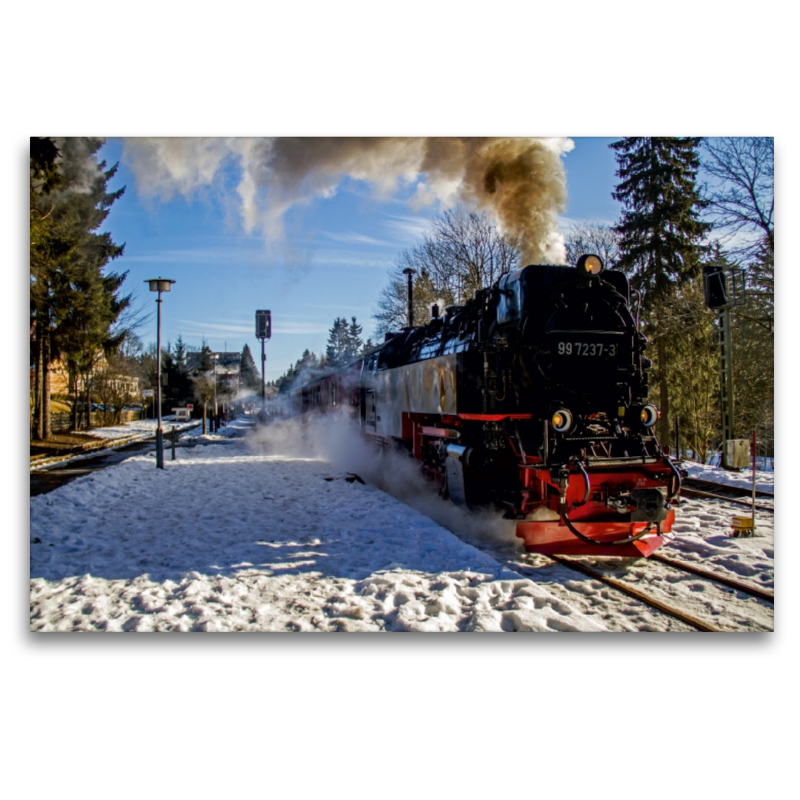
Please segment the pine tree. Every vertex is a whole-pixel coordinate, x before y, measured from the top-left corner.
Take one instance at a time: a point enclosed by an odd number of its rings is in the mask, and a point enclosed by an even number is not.
[[[99,355],[113,353],[122,342],[125,333],[114,330],[114,325],[130,303],[130,297],[120,297],[118,293],[126,274],[105,273],[106,264],[122,255],[124,246],[116,246],[108,232],[97,233],[112,205],[125,191],[107,192],[107,185],[116,173],[117,165],[105,171],[106,164],[95,159],[103,141],[91,138],[31,139],[31,328],[32,360],[36,366],[35,430],[43,438],[49,437],[49,369],[52,362],[63,355],[73,376],[83,375],[87,405],[89,401],[89,375]]]
[[[181,367],[185,367],[187,350],[181,334],[179,334],[172,352],[176,366]]]
[[[191,401],[194,395],[194,387],[189,372],[187,361],[187,347],[180,334],[176,340],[175,345],[171,346],[169,342],[162,349],[162,375],[166,376],[166,385],[162,386],[162,405],[168,408],[172,406],[184,406]]]
[[[333,326],[329,331],[329,338],[326,348],[327,364],[331,367],[335,367],[343,365],[347,360],[349,332],[349,327],[346,319],[337,317],[334,321]]]
[[[664,442],[671,432],[670,387],[676,365],[668,336],[655,313],[656,307],[664,303],[679,285],[697,276],[706,250],[703,239],[710,226],[700,220],[699,215],[706,203],[700,197],[695,183],[699,162],[697,151],[701,139],[690,137],[628,137],[610,145],[617,153],[619,183],[612,196],[623,203],[622,219],[613,229],[619,235],[620,259],[617,266],[630,275],[633,286],[644,295],[644,316],[648,333],[657,346],[651,385],[657,387],[661,416],[659,432]]]
[[[329,332],[329,338],[326,349],[326,366],[333,368],[344,365],[356,359],[365,347],[361,336],[364,327],[357,323],[357,317],[352,317],[349,324],[345,318],[336,317],[333,326]]]
[[[699,212],[708,204],[700,198],[695,182],[699,164],[697,149],[702,139],[690,137],[629,137],[610,145],[617,153],[619,183],[612,196],[623,203],[622,221],[613,228],[621,237],[619,244],[621,256],[618,266],[630,274],[636,288],[652,296],[663,296],[676,284],[696,276],[705,250],[701,241],[711,226],[699,220]]]
[[[347,335],[346,362],[354,360],[360,355],[364,348],[364,343],[361,337],[363,330],[363,326],[357,323],[357,318],[353,316],[348,327]]]
[[[261,384],[261,377],[254,360],[248,344],[245,344],[240,358],[240,378],[242,386],[248,389],[255,391],[260,390]]]

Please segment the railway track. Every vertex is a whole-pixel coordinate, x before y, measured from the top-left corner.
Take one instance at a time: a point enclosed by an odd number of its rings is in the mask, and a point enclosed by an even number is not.
[[[550,555],[549,558],[561,564],[602,582],[641,602],[659,611],[682,621],[703,632],[723,632],[723,629],[713,625],[681,609],[664,602],[616,578],[610,576],[582,562],[558,555]]]
[[[664,580],[667,593],[676,582],[674,578],[676,572],[701,578],[717,591],[709,593],[707,604],[718,608],[711,613],[718,614],[720,606],[731,613],[718,620],[711,620],[680,606],[680,599],[663,599],[611,573],[620,567],[620,560],[610,561],[606,570],[576,557],[522,554],[517,550],[495,542],[477,541],[453,524],[452,519],[434,517],[437,521],[464,541],[489,554],[507,568],[550,589],[566,602],[573,602],[580,597],[579,606],[585,605],[585,597],[593,597],[587,610],[597,609],[597,594],[579,593],[565,585],[569,581],[562,575],[543,577],[541,570],[549,565],[557,565],[593,579],[657,612],[695,630],[711,633],[728,633],[744,630],[770,630],[771,617],[758,618],[744,603],[748,601],[774,605],[775,599],[774,593],[709,569],[701,568],[655,552],[650,558],[635,561],[636,566],[646,568],[649,563],[654,567],[652,576],[644,576],[659,593],[658,580]],[[697,490],[703,492],[701,499],[713,499],[731,502],[733,497]],[[632,560],[626,558],[623,569],[627,570]],[[419,508],[422,513],[429,515],[430,509]],[[655,621],[653,626],[639,629],[656,630]],[[698,591],[695,587],[688,586],[687,591]],[[763,509],[775,512],[771,506]],[[656,563],[662,566],[660,575]],[[726,589],[732,590],[737,594],[731,595]],[[619,630],[632,630],[622,626]],[[613,611],[613,602],[608,609]]]
[[[717,499],[752,508],[752,491],[738,487],[726,486],[696,479],[687,478],[682,482],[681,496],[699,499]],[[774,505],[757,504],[755,509],[774,513]],[[774,501],[774,495],[756,492],[756,499],[768,500]]]
[[[689,477],[682,480],[683,487],[688,485],[696,488],[711,492],[717,491],[721,493],[726,493],[731,496],[745,497],[750,498],[752,495],[752,488],[748,487],[735,486],[716,483],[697,478]],[[774,495],[768,492],[758,491],[756,493],[757,497],[773,499]]]
[[[577,558],[554,555],[540,556],[592,578],[664,614],[680,621],[702,632],[734,632],[737,628],[723,628],[670,602],[667,602]],[[647,559],[648,562],[657,561],[675,570],[691,575],[697,575],[750,597],[774,604],[774,593],[763,590],[705,569],[699,568],[655,553]],[[519,563],[509,563],[508,567],[530,578],[530,571],[520,567]]]
[[[672,603],[667,602],[577,558],[554,555],[548,555],[549,560],[588,576],[662,613],[679,620],[702,632],[731,632],[735,629],[721,627]],[[663,555],[659,552],[651,555],[646,562],[656,562],[687,575],[696,576],[733,590],[746,599],[752,598],[774,606],[774,592],[747,583],[720,573]],[[723,486],[700,480],[686,479],[680,494],[699,499],[714,499],[738,504],[752,508],[752,491],[738,487]],[[774,505],[757,504],[755,509],[774,513]],[[757,498],[773,500],[773,495],[756,492]]]
[[[576,572],[600,582],[618,593],[701,632],[733,632],[753,629],[740,625],[743,619],[756,622],[756,626],[768,624],[756,616],[750,617],[751,611],[744,603],[755,600],[774,606],[774,592],[748,584],[743,581],[657,553],[634,563],[646,569],[648,565],[660,564],[669,569],[669,573],[653,574],[653,585],[649,591],[646,586],[641,588],[611,573],[620,567],[621,561],[610,561],[605,569],[579,558],[554,555],[512,555],[495,547],[481,545],[467,539],[470,543],[487,552],[510,569],[538,583],[542,581],[541,569],[545,561]],[[668,586],[675,585],[675,572],[684,576],[701,578],[718,593],[733,589],[722,598],[710,592],[709,603],[723,606],[731,614],[717,622],[682,607],[679,599],[663,599],[652,592],[661,579]],[[567,586],[564,577],[556,577],[552,584],[547,580],[547,588],[556,592],[565,601],[575,600],[575,592]],[[627,559],[623,569],[628,570],[631,560]],[[696,592],[696,587],[689,587],[686,591]],[[772,630],[769,626],[762,630]]]
[[[654,560],[680,570],[704,577],[743,593],[774,604],[774,593],[750,585],[709,570],[666,557],[657,552],[650,556],[650,560]]]

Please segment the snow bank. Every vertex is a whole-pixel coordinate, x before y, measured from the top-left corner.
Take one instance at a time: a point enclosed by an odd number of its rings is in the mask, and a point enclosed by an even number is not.
[[[178,460],[157,471],[152,455],[141,455],[31,500],[31,630],[186,631],[382,631],[604,630],[604,626],[460,539],[430,519],[370,485],[362,483],[318,457],[263,453],[266,442],[239,438],[248,423],[242,419],[213,435],[195,438],[204,446],[179,450]],[[357,461],[364,453],[349,453]]]
[[[689,476],[696,479],[709,481],[714,483],[747,489],[752,489],[753,472],[751,468],[744,468],[737,472],[726,470],[721,467],[708,465],[692,462],[684,462],[683,466],[687,469]],[[774,494],[774,482],[775,475],[774,471],[768,471],[756,470],[756,488],[758,492]]]

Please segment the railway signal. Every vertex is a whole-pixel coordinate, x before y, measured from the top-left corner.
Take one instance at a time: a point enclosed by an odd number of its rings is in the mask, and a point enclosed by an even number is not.
[[[731,309],[744,304],[746,294],[745,287],[744,270],[718,265],[705,265],[703,269],[704,288],[706,304],[709,309],[718,313],[718,330],[715,334],[715,339],[720,345],[720,395],[723,445],[722,450],[722,466],[727,469],[735,469],[743,465],[737,453],[743,452],[742,444],[734,440],[734,402]],[[745,446],[747,440],[742,440]]]
[[[262,401],[262,411],[265,406],[265,365],[266,361],[265,346],[265,341],[271,338],[271,310],[257,310],[255,319],[256,325],[256,338],[260,339],[262,352],[262,387],[261,391]]]

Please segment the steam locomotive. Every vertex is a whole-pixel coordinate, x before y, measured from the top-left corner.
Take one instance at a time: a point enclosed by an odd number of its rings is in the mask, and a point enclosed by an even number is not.
[[[402,448],[420,462],[423,470],[455,504],[471,508],[493,505],[517,521],[516,532],[528,551],[549,554],[642,557],[661,546],[675,519],[671,502],[680,492],[681,475],[660,446],[653,429],[660,412],[647,402],[649,360],[645,356],[646,341],[632,313],[631,289],[624,273],[605,269],[598,255],[583,255],[575,266],[531,265],[508,274],[464,304],[445,308],[441,317],[434,305],[430,323],[388,334],[385,341],[351,364],[291,390],[292,413],[328,412],[344,407],[356,420],[365,434],[382,445]]]

